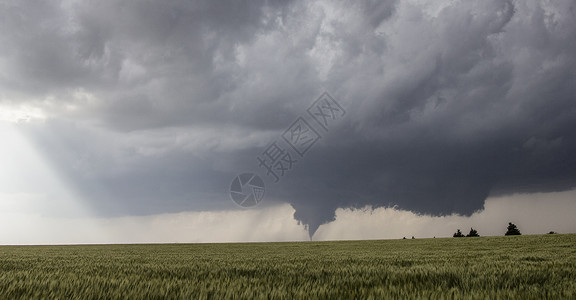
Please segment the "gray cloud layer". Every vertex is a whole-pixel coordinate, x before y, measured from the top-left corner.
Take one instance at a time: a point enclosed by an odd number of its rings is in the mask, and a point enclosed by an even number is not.
[[[348,113],[278,184],[269,184],[267,199],[288,202],[296,209],[295,218],[309,225],[312,234],[321,224],[333,219],[336,208],[393,205],[420,213],[441,214],[460,213],[468,215],[481,208],[488,194],[565,190],[576,186],[576,9],[573,1],[460,1],[427,3],[415,1],[277,1],[226,2],[222,1],[11,1],[0,3],[0,101],[6,106],[28,105],[40,108],[49,118],[43,123],[32,123],[21,126],[58,169],[88,199],[95,210],[105,214],[137,214],[218,209],[231,205],[226,192],[230,181],[237,173],[250,170],[265,174],[254,159],[266,145],[281,134],[326,89],[345,107]]]

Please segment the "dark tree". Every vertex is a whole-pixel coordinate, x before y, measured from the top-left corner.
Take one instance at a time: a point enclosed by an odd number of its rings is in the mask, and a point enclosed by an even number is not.
[[[460,230],[461,229],[457,229],[457,231],[458,232],[454,233],[453,237],[464,237],[464,236]]]
[[[557,234],[557,232],[553,231],[551,231],[547,234]]]
[[[519,230],[516,225],[510,222],[507,228],[507,232],[505,234],[506,236],[511,235],[521,235],[520,231]]]
[[[465,237],[479,237],[479,236],[478,232],[475,229],[471,228],[469,234]]]

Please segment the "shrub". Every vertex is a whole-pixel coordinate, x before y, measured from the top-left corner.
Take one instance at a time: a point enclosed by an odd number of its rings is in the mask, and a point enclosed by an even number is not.
[[[460,230],[459,228],[456,233],[454,233],[453,237],[464,237],[464,236]]]
[[[476,230],[472,228],[471,227],[469,234],[465,237],[478,237],[480,236]]]
[[[521,235],[520,231],[519,230],[516,225],[510,222],[507,228],[507,232],[505,234],[506,236],[511,235]]]

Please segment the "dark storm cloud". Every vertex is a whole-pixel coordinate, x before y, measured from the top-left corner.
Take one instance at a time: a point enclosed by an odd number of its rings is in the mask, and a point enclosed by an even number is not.
[[[481,208],[489,195],[570,189],[576,185],[576,9],[571,1],[464,1],[426,3],[422,1],[251,2],[179,1],[157,2],[141,1],[45,2],[41,4],[26,2],[2,4],[2,33],[0,86],[4,91],[1,100],[11,104],[26,103],[38,106],[51,118],[42,125],[30,125],[27,131],[61,171],[96,207],[106,213],[136,214],[195,209],[219,209],[230,204],[226,194],[229,183],[236,174],[250,169],[265,174],[254,158],[326,89],[348,110],[345,118],[332,128],[279,184],[268,184],[267,198],[291,203],[296,210],[295,218],[307,224],[312,234],[321,223],[332,220],[337,207],[393,206],[428,214],[471,213]]]

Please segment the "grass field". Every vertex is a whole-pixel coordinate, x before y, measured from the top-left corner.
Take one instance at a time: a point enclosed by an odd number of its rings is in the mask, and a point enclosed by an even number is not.
[[[0,246],[0,299],[29,298],[86,298],[90,299],[125,298],[287,298],[499,298],[541,299],[546,298],[576,298],[576,234],[527,236],[366,241],[224,244],[87,245],[61,246]]]

